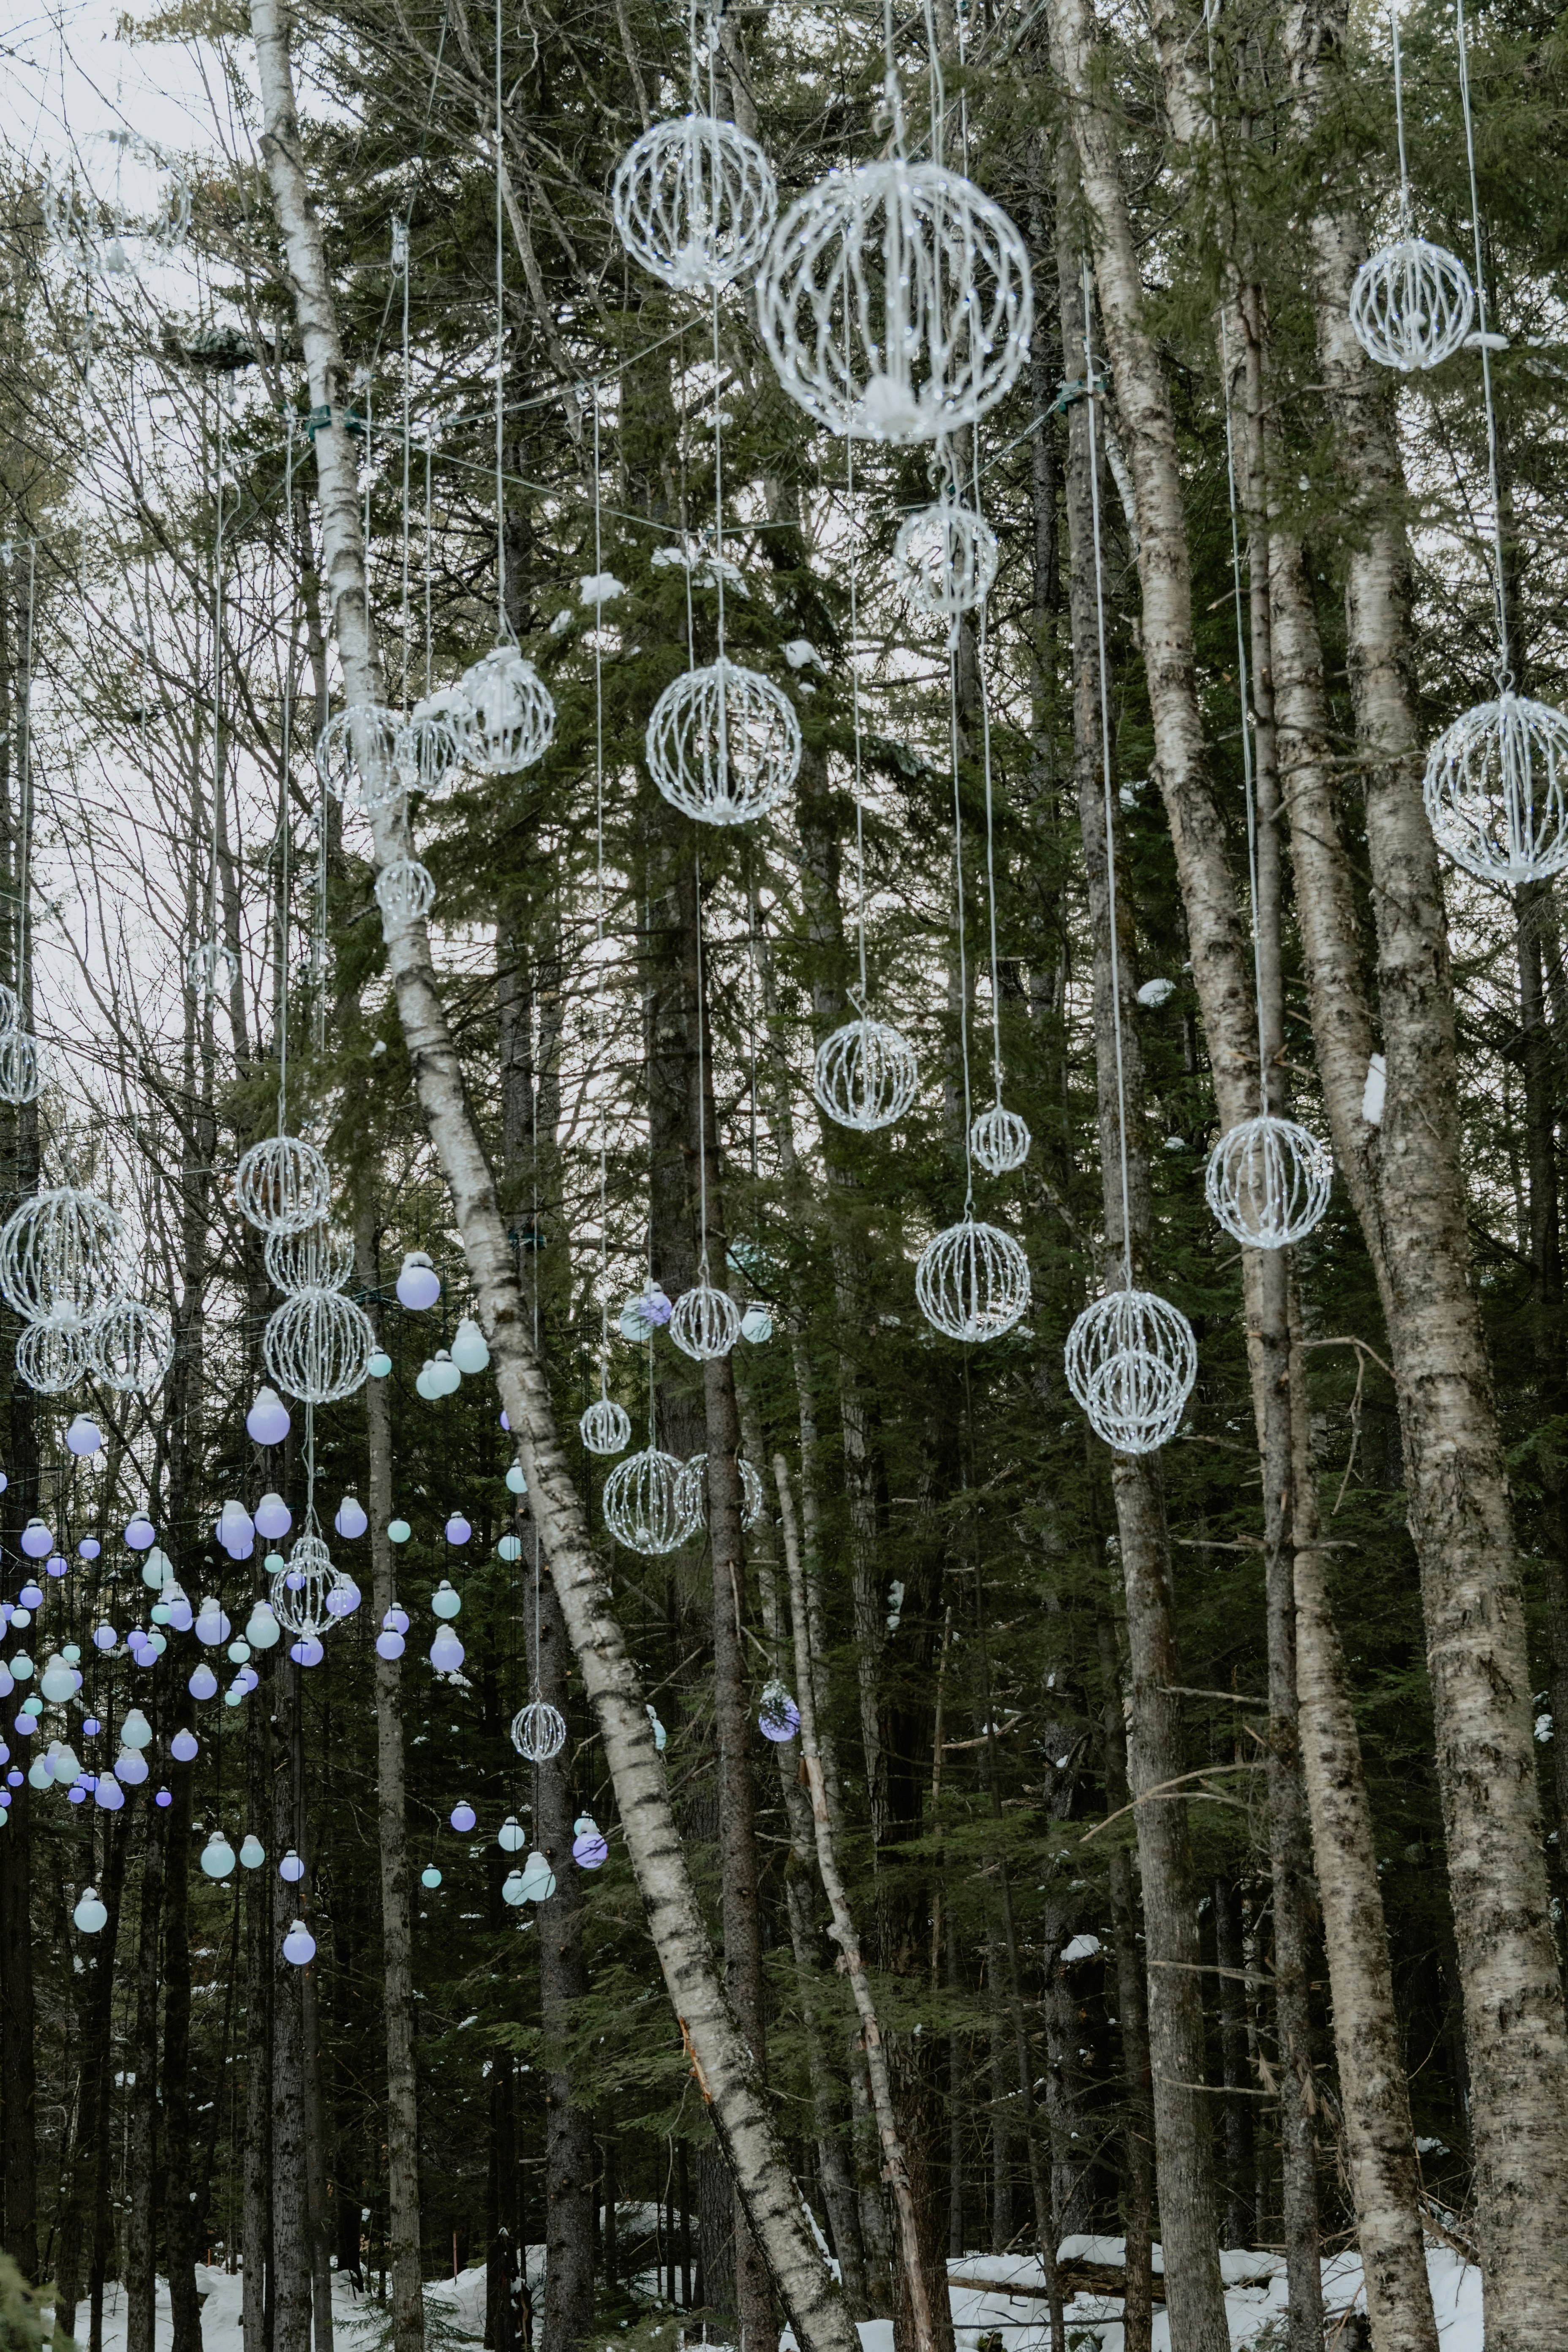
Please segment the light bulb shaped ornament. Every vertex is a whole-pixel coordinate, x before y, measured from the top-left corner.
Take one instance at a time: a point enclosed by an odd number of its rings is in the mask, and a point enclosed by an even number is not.
[[[949,497],[907,518],[896,537],[893,558],[893,580],[917,610],[951,621],[984,604],[997,575],[998,546],[994,532],[982,516]]]
[[[281,1627],[268,1602],[259,1600],[255,1603],[246,1627],[246,1640],[253,1649],[266,1650],[275,1646],[281,1638]]]
[[[465,1835],[472,1832],[477,1823],[477,1815],[473,1807],[466,1801],[460,1801],[452,1810],[449,1819],[451,1828],[459,1834]]]
[[[1196,1338],[1184,1314],[1156,1294],[1123,1286],[1089,1304],[1076,1319],[1068,1339],[1064,1358],[1069,1389],[1098,1434],[1117,1451],[1135,1454],[1157,1450],[1176,1434],[1197,1374]]]
[[[799,1728],[800,1717],[798,1706],[781,1681],[773,1679],[765,1685],[761,1696],[758,1723],[763,1736],[774,1744],[784,1744],[795,1738]]]
[[[606,1480],[603,1496],[604,1522],[616,1541],[631,1550],[655,1557],[673,1552],[689,1539],[691,1531],[679,1500],[680,1461],[665,1452],[650,1447],[616,1464]]]
[[[89,1364],[95,1376],[118,1392],[149,1395],[163,1382],[173,1366],[174,1349],[171,1318],[160,1308],[138,1300],[122,1299],[113,1302],[93,1319],[89,1338]]]
[[[1475,309],[1475,292],[1464,264],[1456,255],[1408,232],[1378,250],[1361,266],[1352,289],[1348,311],[1352,330],[1364,351],[1376,363],[1407,374],[1434,368],[1460,350],[1470,333]]]
[[[514,646],[500,646],[471,667],[459,682],[460,703],[452,719],[464,760],[485,773],[510,773],[530,768],[542,759],[553,739],[557,715],[553,699],[534,667]]]
[[[109,1913],[94,1886],[85,1888],[73,1911],[73,1921],[79,1932],[87,1935],[98,1935],[107,1924]]]
[[[555,1876],[543,1853],[534,1850],[529,1853],[521,1873],[521,1889],[523,1899],[537,1904],[549,1900],[556,1891]]]
[[[172,1759],[177,1762],[185,1763],[194,1762],[199,1751],[199,1744],[194,1731],[183,1727],[175,1733],[169,1745],[169,1752]]]
[[[447,1579],[443,1580],[432,1597],[431,1606],[433,1613],[440,1620],[453,1620],[461,1612],[461,1597]]]
[[[448,1674],[458,1672],[463,1664],[466,1653],[463,1644],[450,1626],[443,1623],[438,1628],[429,1650],[429,1662],[435,1672]]]
[[[676,1345],[692,1360],[702,1363],[730,1355],[741,1338],[742,1311],[728,1293],[707,1281],[705,1268],[698,1283],[681,1294],[675,1304],[669,1321],[669,1335]]]
[[[1481,880],[1506,886],[1547,879],[1568,867],[1568,717],[1555,708],[1504,690],[1494,700],[1468,709],[1440,736],[1428,755],[1424,784],[1424,803],[1437,845],[1451,859]]]
[[[279,1445],[289,1435],[291,1425],[291,1417],[276,1391],[269,1386],[264,1386],[258,1391],[255,1402],[247,1412],[246,1423],[247,1433],[257,1444],[267,1447]]]
[[[279,1876],[287,1884],[297,1884],[303,1878],[305,1866],[301,1858],[295,1849],[289,1848],[279,1864]]]
[[[323,1221],[330,1208],[330,1178],[325,1160],[316,1146],[289,1136],[275,1136],[253,1145],[242,1155],[236,1171],[235,1190],[237,1205],[247,1221],[266,1234],[300,1232]]]
[[[402,1306],[413,1311],[423,1311],[434,1306],[440,1297],[441,1285],[428,1255],[421,1251],[412,1251],[405,1254],[395,1285],[396,1295]]]
[[[632,1428],[629,1416],[623,1406],[605,1396],[602,1396],[585,1409],[579,1421],[580,1435],[587,1451],[598,1456],[608,1456],[622,1453],[630,1442]]]
[[[94,1792],[94,1800],[98,1808],[107,1811],[117,1811],[124,1808],[125,1801],[124,1791],[118,1780],[111,1774],[100,1774],[97,1778]]]
[[[356,1539],[367,1531],[368,1517],[357,1497],[347,1494],[343,1498],[334,1517],[334,1527],[337,1533],[345,1539]]]
[[[265,1848],[254,1832],[247,1832],[238,1852],[238,1860],[242,1867],[251,1870],[260,1867],[265,1861]]]
[[[511,1741],[519,1755],[531,1763],[544,1763],[560,1754],[565,1743],[567,1727],[558,1709],[536,1697],[517,1712],[510,1727]]]
[[[935,1236],[922,1253],[916,1268],[916,1298],[928,1321],[942,1335],[964,1343],[982,1343],[1003,1336],[1021,1320],[1030,1303],[1031,1286],[1027,1256],[1016,1237],[967,1213],[960,1223]]]
[[[515,1816],[507,1816],[498,1832],[498,1844],[503,1853],[514,1853],[521,1851],[526,1842],[525,1834]]]
[[[421,1884],[427,1891],[438,1888],[442,1882],[442,1874],[438,1867],[431,1864],[426,1866],[421,1873]]]
[[[149,1766],[145,1756],[136,1749],[127,1747],[122,1749],[113,1768],[114,1776],[126,1787],[142,1786],[149,1777]]]
[[[316,1956],[317,1943],[302,1921],[295,1920],[283,1941],[282,1948],[283,1955],[292,1965],[301,1967],[307,1965]]]
[[[742,1318],[741,1336],[751,1345],[763,1345],[771,1339],[773,1328],[773,1318],[768,1309],[757,1303],[747,1307]]]
[[[859,1132],[873,1132],[887,1128],[904,1117],[914,1102],[920,1081],[916,1055],[906,1038],[892,1026],[861,1013],[832,1033],[817,1046],[813,1073],[813,1094],[822,1110],[837,1124]]]
[[[237,1855],[220,1827],[215,1828],[211,1833],[200,1857],[200,1864],[205,1874],[216,1880],[226,1879],[236,1868]]]
[[[714,289],[754,270],[766,249],[776,211],[776,183],[767,158],[758,144],[731,123],[693,113],[654,124],[627,150],[614,176],[612,201],[616,227],[626,250],[648,271],[677,290]]]
[[[1325,1213],[1331,1193],[1333,1161],[1329,1146],[1299,1124],[1269,1114],[1239,1123],[1220,1138],[1210,1157],[1205,1174],[1205,1195],[1210,1210],[1223,1228],[1245,1246],[1272,1250],[1296,1244],[1310,1234]]]
[[[132,1708],[128,1713],[121,1726],[120,1735],[122,1745],[136,1750],[143,1749],[150,1745],[153,1735],[148,1719],[140,1708]]]
[[[1026,1124],[1020,1115],[1006,1109],[999,1103],[975,1117],[970,1130],[970,1147],[973,1158],[987,1173],[996,1176],[1016,1171],[1026,1163],[1032,1139]]]
[[[687,671],[663,690],[647,722],[645,749],[650,774],[664,797],[689,816],[709,824],[730,826],[746,823],[777,806],[793,786],[802,757],[799,722],[789,698],[770,679],[721,656],[714,663]]]
[[[514,1868],[507,1876],[503,1883],[501,1891],[502,1900],[511,1907],[520,1906],[526,1899],[523,1890],[523,1879],[521,1870]]]
[[[269,1491],[261,1497],[255,1515],[255,1526],[258,1533],[269,1541],[275,1541],[289,1532],[292,1523],[292,1515],[288,1506],[278,1493]]]
[[[76,1457],[86,1457],[100,1450],[103,1444],[102,1432],[96,1423],[86,1413],[77,1413],[66,1431],[67,1449]]]
[[[451,1361],[462,1375],[475,1375],[486,1370],[489,1362],[489,1349],[480,1327],[473,1318],[466,1317],[459,1321],[450,1349]]]

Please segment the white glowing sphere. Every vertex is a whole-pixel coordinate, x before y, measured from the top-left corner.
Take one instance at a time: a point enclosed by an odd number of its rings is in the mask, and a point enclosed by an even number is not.
[[[717,288],[755,269],[766,249],[776,210],[776,183],[763,149],[732,124],[696,113],[652,125],[627,151],[616,171],[611,194],[616,226],[625,247],[643,267],[674,289],[689,291]]]

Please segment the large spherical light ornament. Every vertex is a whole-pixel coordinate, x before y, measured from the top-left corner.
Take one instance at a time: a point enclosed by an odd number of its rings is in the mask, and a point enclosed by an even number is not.
[[[605,1481],[603,1500],[605,1521],[613,1538],[626,1548],[651,1557],[672,1552],[688,1540],[692,1531],[679,1501],[679,1485],[682,1465],[676,1457],[651,1447],[617,1464]]]
[[[489,773],[509,773],[527,769],[542,759],[553,738],[557,711],[552,696],[532,665],[513,646],[501,645],[466,671],[457,690],[461,699],[452,719],[462,757],[472,766]]]
[[[893,578],[910,602],[919,609],[950,620],[984,604],[994,581],[999,560],[996,536],[982,515],[946,498],[906,519],[894,541]]]
[[[199,941],[191,950],[187,960],[187,981],[198,1002],[204,1003],[230,993],[238,976],[238,961],[225,942],[215,939]]]
[[[997,1176],[1016,1171],[1026,1162],[1032,1139],[1026,1122],[1020,1115],[1006,1109],[1000,1103],[975,1117],[970,1129],[970,1148],[973,1158],[987,1173]]]
[[[1181,1311],[1153,1293],[1121,1287],[1095,1301],[1078,1317],[1068,1336],[1064,1357],[1069,1389],[1098,1434],[1114,1449],[1132,1454],[1154,1451],[1174,1437],[1196,1378],[1197,1349],[1191,1325]]]
[[[697,113],[655,124],[626,151],[612,184],[615,226],[628,252],[648,271],[673,288],[687,291],[715,289],[753,270],[763,256],[773,224],[777,199],[773,173],[761,147],[732,124]]]
[[[566,1726],[558,1709],[537,1698],[520,1709],[512,1720],[510,1737],[517,1752],[527,1761],[537,1764],[550,1761],[562,1751],[565,1742]]]
[[[1026,359],[1033,322],[1032,280],[1026,247],[1010,218],[970,181],[938,165],[893,160],[831,174],[798,199],[779,225],[757,283],[763,337],[786,393],[835,433],[900,445],[927,440],[975,422],[1005,395]]]
[[[21,1003],[16,992],[7,984],[0,983],[0,1036],[7,1036],[18,1030],[21,1024]]]
[[[36,1100],[43,1089],[44,1078],[41,1058],[37,1038],[18,1026],[0,1036],[0,1101],[16,1107]]]
[[[1405,236],[1382,248],[1362,265],[1352,287],[1348,312],[1352,329],[1366,353],[1377,363],[1407,374],[1434,367],[1460,349],[1470,331],[1475,308],[1474,291],[1466,267],[1457,256],[1419,237]]]
[[[690,1456],[682,1466],[678,1487],[678,1501],[693,1530],[707,1524],[707,1453],[701,1452]],[[752,1465],[743,1457],[736,1457],[742,1490],[742,1528],[749,1532],[762,1522],[765,1509],[765,1494],[760,1475]]]
[[[396,801],[405,790],[397,758],[403,723],[398,714],[382,705],[354,702],[331,716],[316,740],[316,762],[322,787],[341,803],[358,789],[367,808],[374,809]]]
[[[426,917],[436,901],[436,883],[426,868],[416,859],[398,859],[387,865],[377,873],[374,886],[375,898],[385,923],[395,924]]]
[[[632,1432],[629,1415],[618,1402],[602,1396],[590,1405],[580,1417],[579,1431],[585,1449],[595,1455],[605,1456],[620,1454],[629,1443]]]
[[[457,688],[442,689],[421,701],[399,729],[395,748],[395,764],[402,789],[432,794],[441,790],[451,779],[462,761],[458,728],[463,706]]]
[[[671,1339],[682,1351],[696,1361],[704,1362],[729,1355],[741,1339],[742,1311],[728,1293],[703,1280],[683,1292],[674,1306],[668,1327]]]
[[[92,1322],[89,1345],[89,1366],[95,1376],[118,1392],[150,1395],[166,1377],[174,1362],[174,1346],[171,1319],[163,1309],[136,1300],[117,1300],[101,1312]]]
[[[1238,1124],[1220,1138],[1210,1157],[1205,1175],[1205,1196],[1213,1214],[1228,1234],[1246,1246],[1274,1250],[1297,1244],[1312,1232],[1327,1209],[1334,1167],[1330,1147],[1306,1129],[1284,1118],[1265,1115]]]
[[[279,1388],[315,1405],[341,1401],[363,1385],[376,1344],[374,1328],[363,1308],[338,1291],[314,1289],[299,1292],[272,1313],[264,1334],[264,1355],[268,1370]]]
[[[315,1146],[294,1138],[278,1135],[250,1147],[239,1160],[236,1173],[236,1199],[242,1214],[264,1234],[300,1232],[324,1219],[330,1207],[331,1185],[326,1162]]]
[[[788,794],[800,767],[801,736],[796,712],[782,690],[760,673],[721,658],[672,680],[660,696],[648,722],[646,740],[647,762],[658,788],[671,803],[694,819],[719,825],[738,825],[767,813]]]
[[[1022,1245],[1011,1235],[968,1214],[957,1224],[936,1236],[922,1253],[916,1268],[916,1298],[928,1321],[943,1335],[963,1342],[984,1342],[1001,1337],[1019,1322],[1030,1304],[1031,1286],[1027,1258]]]
[[[54,249],[68,263],[100,278],[134,276],[140,268],[181,247],[188,233],[192,202],[190,189],[177,165],[153,144],[132,130],[120,127],[89,133],[74,143],[70,164],[47,180],[41,199],[45,226]]]
[[[123,1244],[123,1222],[110,1203],[78,1187],[65,1186],[44,1190],[25,1199],[0,1231],[0,1294],[19,1315],[31,1321],[64,1316],[84,1323],[114,1302],[119,1292]]]
[[[838,1124],[860,1132],[875,1132],[900,1120],[912,1106],[919,1086],[918,1063],[910,1043],[890,1024],[863,1016],[835,1030],[816,1049],[812,1088],[820,1108]]]
[[[353,1269],[353,1244],[349,1237],[319,1223],[297,1231],[269,1233],[263,1254],[268,1280],[279,1291],[291,1296],[309,1290],[338,1290],[349,1280]]]
[[[279,1624],[300,1640],[317,1638],[339,1621],[339,1613],[328,1605],[350,1580],[332,1563],[327,1546],[320,1534],[310,1529],[298,1537],[283,1567],[273,1571],[268,1603]]]
[[[1568,867],[1568,717],[1552,707],[1506,692],[1464,713],[1438,739],[1428,757],[1424,784],[1425,806],[1437,845],[1454,861],[1482,880],[1509,885],[1547,878]]]
[[[75,1386],[85,1375],[88,1367],[90,1325],[68,1312],[32,1323],[17,1338],[15,1353],[16,1372],[27,1385],[41,1394],[58,1394]]]

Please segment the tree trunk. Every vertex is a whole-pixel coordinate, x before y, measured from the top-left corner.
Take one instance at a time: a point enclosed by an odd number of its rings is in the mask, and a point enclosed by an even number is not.
[[[190,2074],[191,1969],[189,1934],[189,1877],[192,1841],[192,1769],[184,1766],[171,1774],[173,1802],[166,1814],[166,1857],[163,1880],[163,2046],[159,2079],[164,2187],[164,2233],[173,2318],[173,2352],[201,2352],[202,2334],[195,2275],[196,2223],[203,2218],[194,2209],[195,2170],[192,2143]],[[162,1727],[165,1735],[194,1724],[195,1702],[179,1687]]]
[[[76,1955],[87,1973],[87,1991],[79,2010],[81,2049],[78,2110],[68,2164],[62,2178],[62,2209],[55,2262],[57,2327],[62,2336],[75,2338],[76,2305],[80,2296],[82,2265],[93,2231],[101,2142],[109,2137],[110,2039],[121,1905],[124,1880],[126,1834],[122,1821],[104,1812],[102,1864],[97,1888],[109,1916],[103,1929]],[[89,1865],[94,1825],[90,1818],[85,1824]]]
[[[271,1952],[272,2021],[271,2121],[273,2241],[273,2352],[311,2352],[312,2273],[307,2171],[307,2130],[301,1971],[282,1956],[281,1937],[274,1935]],[[279,1859],[289,1848],[303,1851],[303,1831],[297,1817],[292,1765],[295,1717],[300,1705],[299,1667],[284,1657],[274,1667],[273,1849]],[[279,1905],[285,1933],[294,1915],[292,1906],[309,1887],[308,1877],[290,1889]]]
[[[258,1869],[246,1874],[245,1907],[246,2111],[242,2212],[242,2352],[267,2352],[267,2278],[272,2257],[270,2223],[271,2000],[278,1853],[270,1851]],[[261,1679],[247,1714],[247,1824],[266,1849],[271,1849],[271,1717],[274,1668],[272,1654],[263,1651],[257,1663]]]
[[[1107,1875],[1114,1944],[1119,2021],[1126,2081],[1126,2155],[1124,2352],[1150,2352],[1152,2321],[1153,2103],[1144,1973],[1138,1948],[1131,1852],[1124,1837],[1111,1845]],[[1108,1817],[1122,1813],[1130,1801],[1126,1728],[1116,1633],[1110,1609],[1100,1604],[1095,1612],[1102,1694],[1101,1718],[1105,1761],[1105,1800]]]
[[[128,2072],[134,2076],[127,2134],[128,2208],[126,2232],[127,2352],[153,2352],[155,2297],[154,2197],[157,2159],[157,2040],[160,1936],[164,1868],[165,1813],[151,1807],[143,1809],[143,1844],[136,1970],[135,2017]]]

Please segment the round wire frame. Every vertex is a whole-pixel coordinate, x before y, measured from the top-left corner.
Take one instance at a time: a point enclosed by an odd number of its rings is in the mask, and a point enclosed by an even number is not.
[[[31,1034],[16,1027],[0,1035],[0,1101],[16,1107],[36,1100],[43,1089],[44,1077],[37,1039]]]
[[[1267,1114],[1238,1124],[1220,1138],[1210,1156],[1205,1175],[1205,1196],[1212,1213],[1226,1231],[1246,1246],[1272,1250],[1295,1244],[1310,1234],[1327,1210],[1334,1166],[1330,1146],[1300,1124]]]
[[[298,1232],[324,1219],[330,1205],[330,1178],[325,1160],[315,1146],[294,1138],[278,1135],[250,1147],[239,1160],[235,1179],[236,1199],[242,1214],[264,1234]]]
[[[688,291],[715,289],[755,269],[765,252],[776,213],[777,193],[773,169],[760,145],[731,123],[696,113],[656,123],[640,136],[621,160],[612,185],[615,225],[625,247],[643,267],[670,287]]]
[[[349,1280],[353,1269],[353,1245],[352,1240],[320,1222],[299,1231],[274,1232],[267,1236],[263,1260],[268,1279],[276,1288],[289,1296],[316,1290],[337,1291]]]
[[[873,1132],[895,1123],[910,1110],[918,1091],[919,1071],[915,1052],[906,1038],[889,1024],[862,1016],[832,1032],[817,1048],[813,1073],[813,1093],[819,1106],[835,1122],[859,1132]]]
[[[518,1711],[510,1725],[510,1738],[515,1749],[525,1760],[536,1764],[545,1763],[560,1754],[565,1744],[566,1726],[560,1710],[536,1697]]]
[[[420,919],[427,915],[434,905],[437,894],[433,877],[424,865],[416,859],[404,858],[387,864],[377,873],[374,886],[374,897],[385,921],[395,923]]]
[[[1027,356],[1033,320],[1032,279],[1026,247],[1009,217],[970,181],[936,164],[891,160],[831,174],[797,200],[781,222],[758,279],[759,317],[764,341],[786,393],[835,433],[900,445],[927,440],[975,422],[1005,395]]]
[[[309,1289],[291,1297],[270,1316],[264,1333],[264,1357],[269,1375],[279,1389],[315,1405],[340,1401],[361,1388],[368,1375],[369,1360],[377,1348],[374,1329],[363,1308],[336,1290]]]
[[[998,565],[998,544],[994,530],[981,515],[948,498],[906,518],[896,538],[893,560],[893,577],[910,603],[922,611],[951,620],[983,604],[994,581]]]
[[[934,1237],[922,1253],[916,1268],[916,1298],[928,1321],[943,1335],[963,1342],[984,1342],[1001,1337],[1019,1322],[1030,1304],[1031,1284],[1026,1254],[1015,1237],[966,1213],[963,1221]]]
[[[479,771],[493,773],[516,772],[538,762],[553,739],[557,715],[554,701],[534,667],[514,646],[500,646],[473,665],[460,679],[451,721],[462,758]]]
[[[65,259],[84,264],[89,274],[100,277],[135,275],[138,262],[126,248],[127,241],[150,259],[174,251],[186,241],[192,207],[191,189],[178,167],[155,146],[130,129],[118,127],[86,134],[75,146],[71,165],[62,173],[46,178],[40,206],[51,245]],[[126,164],[132,166],[128,190]]]
[[[704,1280],[691,1286],[676,1301],[668,1324],[669,1335],[677,1346],[691,1359],[701,1363],[729,1355],[741,1338],[742,1311],[727,1292]]]
[[[975,1117],[970,1130],[970,1147],[973,1157],[988,1174],[997,1176],[1016,1171],[1025,1165],[1031,1145],[1031,1135],[1024,1118],[998,1104]]]
[[[768,812],[784,798],[795,780],[801,759],[801,733],[795,709],[783,691],[767,677],[721,656],[712,664],[692,669],[672,681],[659,697],[647,724],[645,753],[653,780],[665,798],[693,819],[719,825],[739,825]]]
[[[707,1525],[707,1491],[706,1477],[708,1456],[705,1451],[691,1455],[681,1467],[678,1486],[678,1500],[693,1529]],[[748,1532],[761,1523],[765,1510],[765,1494],[759,1473],[746,1458],[736,1457],[742,1489],[742,1528]]]
[[[97,1196],[70,1185],[44,1190],[23,1201],[0,1231],[0,1295],[26,1320],[38,1322],[65,1316],[84,1324],[115,1301],[120,1293],[124,1227],[119,1213]]]
[[[1099,1435],[1117,1451],[1134,1454],[1155,1451],[1176,1434],[1197,1374],[1196,1338],[1184,1314],[1154,1293],[1124,1287],[1109,1293],[1081,1311],[1069,1333],[1064,1356],[1069,1390]]]
[[[295,1540],[284,1567],[273,1572],[269,1598],[272,1612],[286,1630],[301,1639],[317,1638],[341,1620],[329,1603],[349,1582],[345,1573],[334,1566],[323,1538],[313,1529],[308,1529]]]
[[[1568,716],[1550,706],[1504,691],[1496,699],[1463,713],[1439,738],[1428,756],[1423,789],[1426,813],[1438,846],[1454,861],[1482,880],[1509,885],[1547,878],[1568,867]]]
[[[428,795],[440,792],[450,780],[463,759],[458,724],[464,709],[460,696],[453,689],[446,689],[418,704],[398,730],[393,756],[399,784],[404,792],[420,791]]]
[[[632,1429],[629,1415],[618,1402],[606,1397],[601,1397],[587,1407],[580,1418],[579,1432],[585,1448],[597,1456],[607,1456],[621,1454],[631,1440]]]
[[[683,1465],[670,1454],[651,1447],[617,1464],[606,1479],[603,1499],[605,1521],[614,1538],[626,1548],[650,1557],[670,1553],[688,1541],[694,1531],[680,1507],[678,1486]]]
[[[16,1339],[15,1353],[16,1372],[30,1388],[42,1394],[58,1394],[78,1384],[88,1370],[90,1325],[68,1310],[28,1324]]]
[[[1457,256],[1419,237],[1405,236],[1382,248],[1362,265],[1352,287],[1349,308],[1350,321],[1359,341],[1373,362],[1406,374],[1438,365],[1460,348],[1470,331],[1475,310],[1474,289],[1464,264]]]
[[[192,950],[187,961],[187,980],[197,999],[203,1002],[226,994],[233,987],[238,976],[238,962],[231,949],[222,940],[209,940],[198,942]]]
[[[317,767],[324,789],[341,803],[355,789],[362,791],[365,805],[373,810],[397,799],[405,789],[396,761],[403,724],[397,713],[381,705],[354,703],[331,715],[319,734],[316,746]]]
[[[171,1319],[163,1309],[136,1300],[115,1300],[92,1321],[89,1342],[89,1364],[94,1375],[117,1392],[149,1394],[165,1379],[174,1360],[174,1348]]]
[[[0,1037],[11,1035],[19,1029],[21,1021],[21,1005],[16,992],[7,984],[0,982]]]

